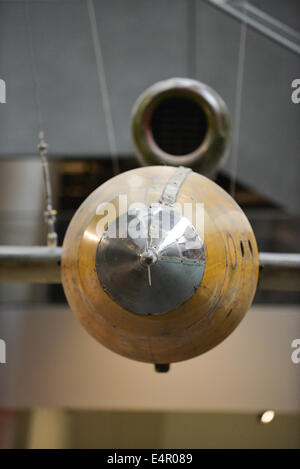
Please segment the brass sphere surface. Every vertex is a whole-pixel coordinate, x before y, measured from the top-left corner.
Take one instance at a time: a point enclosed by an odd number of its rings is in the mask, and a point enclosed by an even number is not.
[[[176,308],[158,314],[144,315],[125,308],[113,299],[111,292],[105,290],[99,279],[99,269],[107,269],[108,265],[97,264],[97,254],[106,226],[99,232],[99,221],[109,203],[115,207],[115,214],[107,221],[108,225],[126,212],[117,202],[120,194],[127,194],[128,204],[140,202],[149,206],[159,201],[176,169],[170,166],[150,166],[136,169],[118,175],[97,188],[82,204],[71,221],[64,239],[62,258],[62,280],[65,293],[70,306],[85,329],[97,340],[110,349],[126,357],[145,362],[156,363],[170,363],[192,358],[207,351],[221,342],[235,329],[251,305],[256,290],[259,263],[256,241],[251,227],[242,210],[226,192],[211,180],[192,171],[187,174],[178,191],[176,202],[180,205],[190,203],[195,210],[198,203],[203,204],[204,226],[195,226],[192,212],[190,221],[203,241],[202,267],[204,271],[199,283],[191,295]],[[145,283],[147,267],[147,256],[144,247],[138,254],[143,254],[140,267],[145,270]],[[155,252],[151,261],[148,253],[149,262],[153,270],[160,262]],[[153,286],[142,285],[150,300]],[[139,305],[144,304],[138,290],[134,294]],[[122,274],[122,266],[116,262],[115,275]],[[126,288],[122,298],[126,301]],[[169,279],[161,278],[166,285]],[[126,263],[123,268],[129,270]],[[121,241],[126,244],[126,237]],[[173,287],[175,298],[177,293]]]

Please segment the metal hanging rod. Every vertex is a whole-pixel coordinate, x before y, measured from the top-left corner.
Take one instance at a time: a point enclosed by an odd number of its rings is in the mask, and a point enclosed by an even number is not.
[[[210,5],[217,8],[237,20],[246,23],[249,27],[294,53],[300,56],[300,33],[292,28],[256,7],[246,1],[236,0],[204,0]]]
[[[61,283],[61,273],[60,268],[62,247],[51,248],[42,246],[0,246],[0,282],[54,283]],[[259,256],[260,270],[258,290],[283,291],[300,291],[300,254],[296,253],[274,253],[260,252]]]

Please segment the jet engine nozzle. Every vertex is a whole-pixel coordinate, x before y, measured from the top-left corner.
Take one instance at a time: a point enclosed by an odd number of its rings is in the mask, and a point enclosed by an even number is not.
[[[208,176],[213,176],[220,161],[226,151],[230,133],[230,121],[228,109],[222,98],[210,87],[198,81],[185,78],[173,78],[163,81],[157,82],[142,93],[137,100],[132,110],[131,130],[133,142],[139,162],[143,165],[152,165],[163,164],[175,166],[185,165]]]

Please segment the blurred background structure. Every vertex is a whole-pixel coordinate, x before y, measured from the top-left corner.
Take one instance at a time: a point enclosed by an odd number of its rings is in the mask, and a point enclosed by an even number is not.
[[[0,366],[0,447],[293,447],[300,446],[300,366],[291,361],[291,342],[300,336],[299,292],[258,292],[253,306],[237,330],[217,348],[195,359],[174,365],[168,375],[157,375],[149,365],[129,361],[110,352],[94,341],[77,323],[66,303],[61,285],[0,284],[0,337],[7,343],[7,363]],[[115,136],[120,171],[138,167],[129,133],[131,109],[138,95],[156,81],[178,76],[195,78],[213,87],[224,99],[230,110],[234,133],[236,128],[235,115],[241,40],[244,34],[245,55],[237,159],[231,149],[215,181],[228,191],[235,185],[235,198],[252,223],[260,251],[299,252],[300,224],[300,140],[299,136],[300,106],[291,101],[291,82],[300,76],[300,55],[249,27],[243,33],[243,24],[205,0],[164,0],[148,2],[143,0],[94,1]],[[60,246],[73,213],[90,192],[114,175],[102,97],[99,86],[86,0],[33,0],[28,2],[30,13],[41,109],[49,156],[55,203],[58,210],[57,228]],[[44,193],[41,164],[37,151],[38,135],[34,91],[23,0],[0,0],[0,78],[5,80],[7,91],[6,104],[0,104],[0,245],[33,245],[45,243],[45,229],[43,221]],[[298,0],[250,0],[249,4],[282,23],[281,29],[298,44],[300,36],[300,6]],[[267,425],[259,423],[258,415],[265,409],[275,409],[275,420]]]

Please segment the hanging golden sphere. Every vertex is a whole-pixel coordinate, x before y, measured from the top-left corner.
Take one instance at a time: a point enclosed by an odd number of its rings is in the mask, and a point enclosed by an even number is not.
[[[156,363],[169,363],[189,359],[207,351],[223,341],[237,326],[251,305],[255,293],[259,268],[257,245],[252,229],[244,213],[232,198],[219,186],[207,178],[187,169],[168,166],[150,166],[132,170],[116,176],[102,185],[89,196],[76,212],[69,226],[63,243],[62,264],[62,280],[65,293],[70,306],[85,329],[97,340],[110,349],[126,357],[145,362]],[[133,236],[133,231],[145,223],[146,229],[138,239]],[[128,224],[119,236],[110,235],[119,230],[125,219]],[[164,217],[171,218],[173,225],[167,227]],[[157,237],[152,234],[158,228]]]

